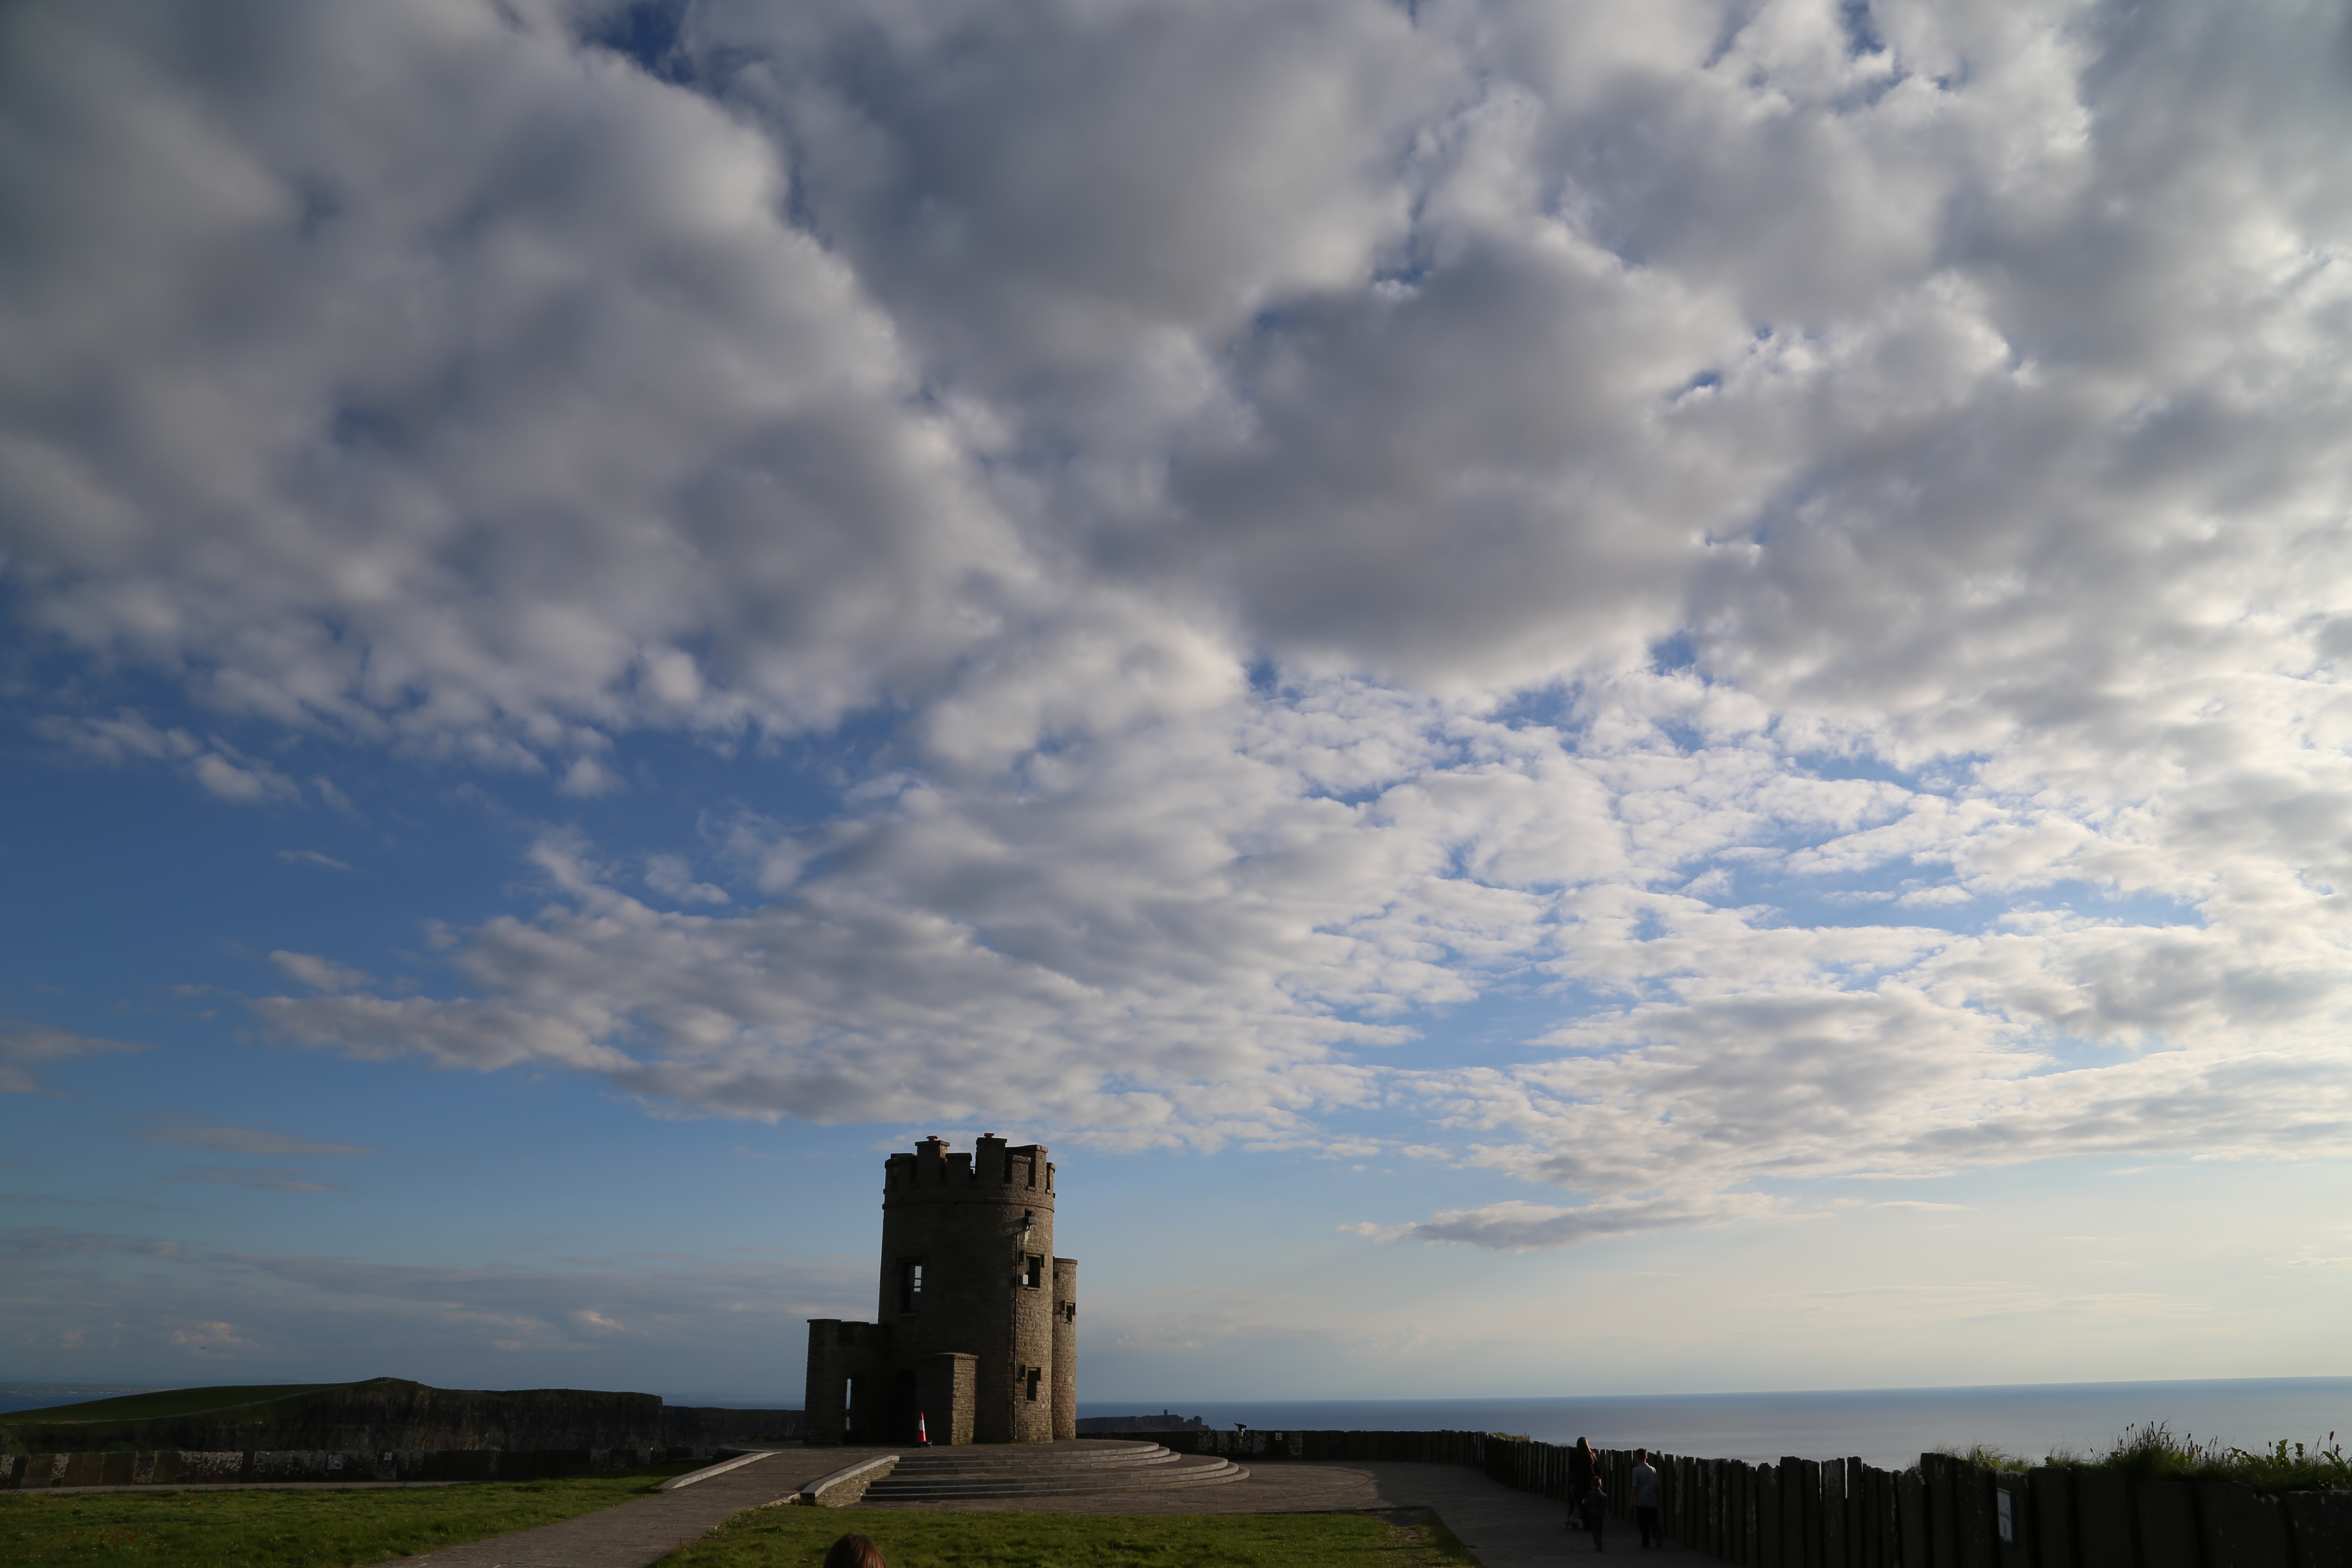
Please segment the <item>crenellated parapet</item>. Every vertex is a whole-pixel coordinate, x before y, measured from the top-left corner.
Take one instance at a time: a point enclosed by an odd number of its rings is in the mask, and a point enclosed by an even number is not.
[[[943,1198],[969,1196],[982,1189],[1010,1189],[1026,1195],[1021,1200],[1051,1207],[1055,1168],[1044,1145],[1012,1145],[992,1134],[982,1135],[972,1152],[948,1152],[944,1140],[932,1137],[919,1142],[914,1151],[895,1152],[886,1159],[885,1197],[919,1202],[927,1194]]]

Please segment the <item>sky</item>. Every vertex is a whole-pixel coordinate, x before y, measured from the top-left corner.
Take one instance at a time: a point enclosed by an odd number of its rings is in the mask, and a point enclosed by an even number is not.
[[[1046,1142],[1060,1170],[1057,1249],[1080,1260],[1082,1394],[1089,1402],[1605,1394],[2352,1373],[2340,1328],[2352,1303],[2352,28],[2338,5],[1470,0],[15,0],[0,31],[0,1376],[134,1384],[412,1377],[453,1387],[589,1386],[797,1404],[807,1317],[871,1315],[882,1157],[923,1134]]]

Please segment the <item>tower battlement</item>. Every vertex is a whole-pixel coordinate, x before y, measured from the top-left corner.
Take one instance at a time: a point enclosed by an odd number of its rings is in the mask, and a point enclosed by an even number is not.
[[[1076,1261],[1054,1256],[1055,1167],[1044,1144],[1021,1145],[984,1133],[969,1152],[950,1152],[943,1139],[929,1137],[885,1160],[879,1289],[875,1323],[812,1321],[804,1429],[810,1441],[911,1441],[919,1415],[933,1442],[1045,1442],[1075,1436]]]
[[[919,1142],[912,1152],[895,1152],[886,1159],[885,1183],[886,1197],[937,1191],[962,1193],[982,1185],[1015,1189],[1036,1196],[1029,1200],[1051,1207],[1055,1167],[1045,1157],[1048,1151],[1043,1144],[1013,1145],[991,1134],[981,1137],[971,1152],[949,1152],[942,1139],[928,1138]]]

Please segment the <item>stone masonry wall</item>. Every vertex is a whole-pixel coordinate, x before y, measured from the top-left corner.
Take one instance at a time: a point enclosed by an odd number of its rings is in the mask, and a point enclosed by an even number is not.
[[[1053,1436],[1055,1440],[1070,1440],[1077,1436],[1076,1378],[1076,1259],[1058,1258],[1053,1259],[1052,1387],[1053,1391]]]

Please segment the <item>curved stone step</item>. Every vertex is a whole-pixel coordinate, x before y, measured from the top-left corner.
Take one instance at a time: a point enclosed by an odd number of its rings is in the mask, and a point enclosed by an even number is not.
[[[1091,1468],[1058,1470],[1043,1469],[1019,1472],[941,1474],[901,1469],[876,1482],[903,1488],[950,1486],[994,1487],[1155,1487],[1180,1483],[1202,1476],[1221,1474],[1236,1468],[1231,1461],[1205,1457],[1190,1465],[1153,1468],[1148,1470]]]
[[[1163,1449],[1152,1454],[1114,1458],[1088,1457],[1057,1459],[1050,1456],[968,1458],[943,1455],[933,1457],[919,1449],[901,1458],[900,1469],[928,1475],[962,1474],[991,1475],[1044,1472],[1124,1473],[1176,1464],[1187,1458]]]
[[[1225,1459],[1211,1458],[1204,1462],[1139,1470],[1073,1467],[1055,1469],[1043,1468],[1017,1474],[946,1476],[899,1471],[875,1482],[865,1494],[870,1502],[951,1500],[957,1499],[1106,1491],[1158,1490],[1219,1484],[1248,1479],[1248,1470]]]
[[[1070,1466],[1121,1465],[1180,1457],[1171,1451],[1156,1446],[1129,1453],[1107,1454],[1073,1453],[1009,1447],[999,1448],[969,1446],[955,1447],[912,1447],[903,1451],[911,1461],[1008,1465],[1045,1463]]]

